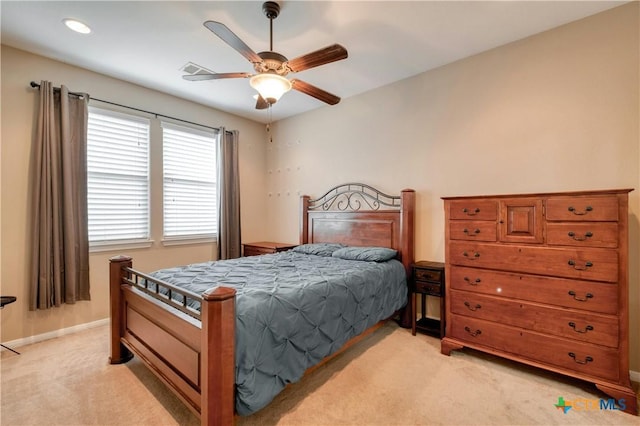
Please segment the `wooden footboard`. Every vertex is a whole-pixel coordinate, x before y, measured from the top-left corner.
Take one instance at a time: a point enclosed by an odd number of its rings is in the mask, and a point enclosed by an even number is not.
[[[235,388],[235,290],[224,287],[211,288],[201,296],[187,294],[179,289],[168,287],[168,291],[177,292],[185,299],[185,309],[167,304],[168,297],[161,294],[156,285],[163,283],[132,270],[132,258],[125,256],[110,258],[111,338],[111,351],[110,362],[114,364],[126,362],[135,354],[189,407],[200,417],[203,425],[230,425],[234,420]],[[186,298],[198,300],[201,304],[201,313],[191,312],[186,307]]]

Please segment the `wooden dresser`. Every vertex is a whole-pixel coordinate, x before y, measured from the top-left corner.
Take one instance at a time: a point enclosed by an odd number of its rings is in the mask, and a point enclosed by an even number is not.
[[[637,400],[629,379],[628,250],[628,194],[632,189],[563,193],[469,197],[444,197],[446,229],[445,267],[446,287],[446,329],[440,352],[447,355],[453,350],[468,347],[592,382],[602,391],[614,398],[626,412],[637,414]]]

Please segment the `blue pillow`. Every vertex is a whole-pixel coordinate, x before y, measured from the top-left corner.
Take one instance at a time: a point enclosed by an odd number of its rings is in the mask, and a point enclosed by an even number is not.
[[[396,257],[397,255],[397,250],[388,248],[378,247],[344,247],[333,252],[332,256],[335,257],[347,260],[352,260],[371,261],[380,262],[387,261]]]
[[[312,243],[310,244],[305,244],[297,246],[292,249],[294,252],[328,257],[332,256],[333,252],[346,246],[344,244],[336,243]]]

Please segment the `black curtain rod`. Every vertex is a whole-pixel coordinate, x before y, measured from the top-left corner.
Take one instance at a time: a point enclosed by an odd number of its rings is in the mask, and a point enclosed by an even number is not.
[[[156,118],[161,117],[170,119],[206,128],[215,130],[219,130],[219,128],[208,126],[174,117],[169,116],[162,114],[157,113],[128,106],[96,98],[90,97],[90,100],[98,101],[104,103],[133,110],[155,116]],[[69,92],[70,95],[81,97],[85,96],[87,94],[74,92]],[[40,88],[40,84],[39,84],[31,80],[30,85],[33,88]],[[59,92],[61,88],[57,87],[54,87],[54,92]]]

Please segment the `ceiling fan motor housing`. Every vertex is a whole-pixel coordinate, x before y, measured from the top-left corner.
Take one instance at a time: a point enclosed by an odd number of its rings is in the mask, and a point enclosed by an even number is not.
[[[287,67],[282,65],[289,60],[284,56],[276,52],[267,51],[257,53],[264,60],[260,63],[254,64],[254,69],[258,72],[274,72],[279,75],[285,76],[289,71]]]
[[[271,1],[266,1],[268,2],[264,2],[262,8],[263,12],[268,19],[274,19],[278,17],[280,10],[280,6],[277,2]]]

